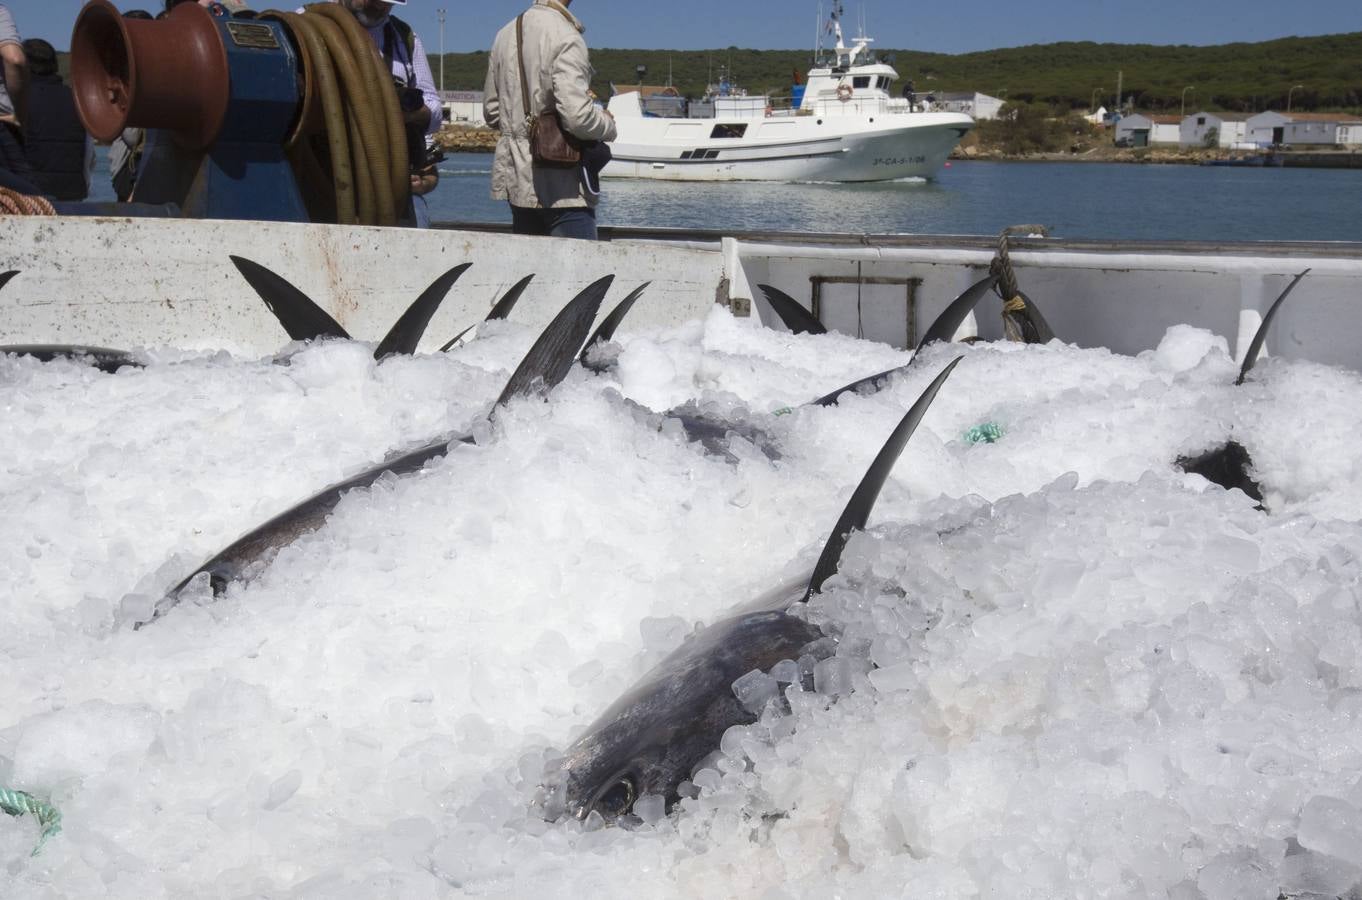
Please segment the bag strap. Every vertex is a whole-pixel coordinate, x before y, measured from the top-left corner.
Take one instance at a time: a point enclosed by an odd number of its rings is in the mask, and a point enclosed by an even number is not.
[[[524,14],[522,13],[516,20],[517,51],[523,107],[525,116],[527,122],[534,118],[530,105],[530,99],[523,52],[523,22]]]

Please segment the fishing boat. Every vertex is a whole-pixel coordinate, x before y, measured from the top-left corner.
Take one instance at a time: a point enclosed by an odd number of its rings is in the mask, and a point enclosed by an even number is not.
[[[898,73],[887,60],[876,58],[863,32],[847,46],[841,29],[839,4],[830,23],[837,45],[809,71],[806,84],[787,99],[761,95],[749,96],[724,84],[711,99],[686,105],[683,115],[657,115],[645,109],[639,91],[621,91],[610,98],[608,108],[617,121],[618,137],[612,145],[614,159],[602,172],[605,177],[645,178],[680,181],[774,181],[865,182],[934,177],[951,151],[975,125],[970,115],[933,111],[915,100],[890,94]]]

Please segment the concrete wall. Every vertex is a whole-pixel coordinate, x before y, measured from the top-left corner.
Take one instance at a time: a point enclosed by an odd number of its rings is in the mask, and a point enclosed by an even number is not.
[[[653,282],[624,323],[624,329],[668,325],[705,315],[714,302],[724,272],[718,250],[628,242],[596,243],[473,232],[425,231],[281,223],[0,216],[0,270],[22,270],[0,293],[0,343],[67,343],[129,348],[166,345],[194,349],[224,349],[251,355],[272,353],[288,341],[284,331],[231,264],[227,255],[240,255],[266,266],[304,291],[358,339],[377,341],[430,282],[453,265],[473,263],[454,287],[430,325],[421,349],[434,350],[467,325],[480,320],[504,291],[526,274],[537,274],[511,316],[516,321],[542,326],[581,288],[606,274],[617,274],[604,310],[644,280]]]
[[[1191,324],[1226,336],[1233,352],[1242,357],[1265,311],[1295,275],[1308,266],[1312,269],[1278,314],[1267,341],[1268,353],[1361,369],[1354,326],[1362,299],[1362,255],[1332,257],[1325,251],[1249,256],[1198,252],[1076,252],[1060,247],[1053,250],[1014,251],[1011,256],[1020,287],[1035,301],[1061,340],[1086,347],[1102,346],[1130,355],[1155,347],[1172,324]],[[792,245],[742,244],[730,249],[743,271],[733,276],[733,293],[748,296],[757,283],[770,283],[811,308],[812,278],[917,279],[917,303],[912,316],[917,337],[954,297],[987,273],[992,251],[894,247],[800,247]],[[989,294],[977,308],[978,333],[988,340],[1002,337],[999,299]],[[867,326],[886,317],[887,311],[870,310],[866,319],[866,338],[898,344],[897,326],[882,335]],[[764,300],[753,304],[764,323],[780,328]]]

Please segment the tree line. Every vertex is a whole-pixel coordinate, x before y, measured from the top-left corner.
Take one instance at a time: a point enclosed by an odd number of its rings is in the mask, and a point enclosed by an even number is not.
[[[1292,37],[1263,42],[1202,46],[1063,42],[953,55],[877,48],[878,55],[890,59],[902,79],[912,79],[919,94],[973,90],[1015,102],[1078,110],[1088,109],[1092,103],[1114,108],[1118,71],[1122,72],[1122,92],[1135,108],[1157,112],[1178,112],[1186,89],[1187,108],[1247,112],[1285,108],[1289,92],[1293,110],[1362,111],[1362,32],[1314,37]],[[694,51],[592,49],[590,58],[597,72],[593,87],[606,98],[611,84],[620,89],[640,83],[658,85],[670,83],[684,96],[698,97],[725,72],[748,91],[788,97],[796,76],[802,79],[813,59],[809,51],[728,48]],[[444,54],[444,84],[450,90],[481,90],[487,70],[486,51]],[[440,57],[431,55],[431,64],[439,80]],[[637,66],[647,69],[640,78]]]

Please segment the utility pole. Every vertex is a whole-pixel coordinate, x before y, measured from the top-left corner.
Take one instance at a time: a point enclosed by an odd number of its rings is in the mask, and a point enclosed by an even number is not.
[[[1116,96],[1116,113],[1123,116],[1123,102],[1122,98],[1123,86],[1123,72],[1118,69],[1118,82]]]
[[[1185,105],[1186,95],[1188,90],[1195,90],[1194,86],[1186,86],[1182,91],[1182,104],[1181,117],[1185,118]]]
[[[440,82],[439,89],[442,95],[445,89],[444,80],[444,56],[445,52],[444,39],[444,29],[446,17],[446,9],[442,8],[437,8],[437,14],[439,25],[440,55]]]

